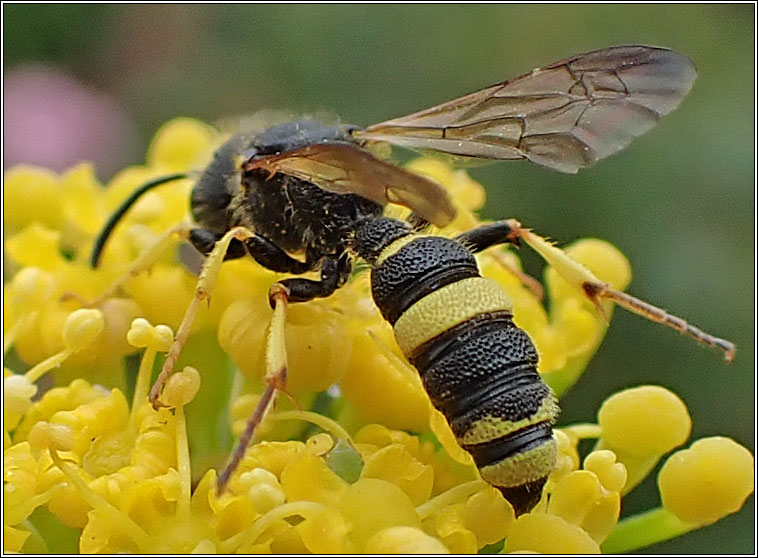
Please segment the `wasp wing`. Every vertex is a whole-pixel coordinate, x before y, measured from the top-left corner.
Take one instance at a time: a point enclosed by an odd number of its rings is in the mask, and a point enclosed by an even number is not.
[[[689,91],[696,76],[694,64],[688,57],[667,49],[642,46],[616,46],[578,55],[457,99],[413,114],[374,125],[353,134],[361,140],[384,141],[398,146],[446,153],[461,157],[498,160],[523,158],[561,172],[574,173],[626,147],[632,140],[648,131],[661,117],[676,108]]]
[[[381,204],[394,203],[407,207],[434,224],[441,227],[449,223],[455,216],[455,210],[445,189],[434,181],[380,160],[355,144],[344,142],[330,142],[310,145],[276,155],[270,155],[251,160],[244,165],[247,170],[260,169],[273,173],[283,173],[311,182],[328,191],[340,194],[354,193]]]

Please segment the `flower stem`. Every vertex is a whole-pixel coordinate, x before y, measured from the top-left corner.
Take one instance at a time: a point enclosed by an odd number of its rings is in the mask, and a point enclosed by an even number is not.
[[[62,351],[49,357],[36,365],[25,373],[25,377],[32,383],[33,383],[50,370],[59,366],[74,352],[68,348]]]
[[[603,553],[617,554],[631,551],[674,538],[697,528],[698,525],[682,521],[672,513],[663,508],[659,507],[637,515],[626,518],[620,521],[610,535],[601,546]]]
[[[177,516],[189,519],[190,513],[191,487],[191,471],[186,422],[183,405],[179,405],[176,409],[175,413],[176,423],[176,442],[177,464],[181,487],[181,492],[177,504]]]
[[[342,439],[351,442],[351,437],[343,427],[335,421],[323,415],[308,411],[285,411],[270,415],[269,420],[300,420],[312,423],[331,435],[335,440]]]
[[[296,515],[306,518],[310,515],[317,514],[329,508],[320,503],[303,501],[295,501],[297,502],[286,503],[276,507],[267,512],[260,517],[247,529],[238,533],[222,542],[220,550],[224,553],[231,553],[239,547],[246,540],[251,543],[255,542],[259,536],[277,520]]]
[[[599,425],[590,423],[578,423],[563,427],[560,429],[573,435],[580,439],[591,439],[600,438],[602,435],[602,430]]]
[[[15,342],[15,339],[18,333],[21,328],[22,321],[18,320],[8,331],[4,332],[3,339],[3,354],[4,356]]]
[[[132,407],[129,420],[129,430],[136,433],[136,422],[137,412],[140,406],[147,401],[147,397],[148,393],[152,369],[156,355],[156,350],[148,347],[143,354],[140,364],[133,396]]]

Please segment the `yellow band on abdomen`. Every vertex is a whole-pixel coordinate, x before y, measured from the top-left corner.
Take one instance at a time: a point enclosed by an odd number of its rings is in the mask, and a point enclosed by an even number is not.
[[[419,346],[463,321],[483,313],[501,311],[512,311],[512,303],[500,285],[491,279],[480,277],[471,277],[442,287],[416,302],[403,313],[394,325],[395,336],[400,348],[407,357]]]
[[[517,431],[528,426],[544,422],[553,422],[559,413],[559,406],[552,392],[548,391],[545,395],[537,411],[522,419],[513,422],[502,416],[494,416],[490,414],[471,422],[464,435],[458,438],[458,442],[463,445],[479,444],[488,442]]]
[[[553,471],[557,457],[557,445],[554,438],[531,449],[518,453],[491,465],[480,468],[480,474],[485,481],[497,487],[510,487],[519,486],[545,477]]]

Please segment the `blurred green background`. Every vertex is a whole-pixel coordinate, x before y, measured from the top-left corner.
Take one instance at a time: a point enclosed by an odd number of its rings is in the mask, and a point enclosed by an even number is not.
[[[651,382],[675,390],[689,406],[694,422],[692,438],[725,434],[755,451],[755,344],[754,5],[488,5],[484,6],[280,5],[3,5],[5,67],[5,165],[23,160],[63,168],[79,158],[95,158],[101,180],[124,164],[141,162],[148,140],[160,124],[177,116],[193,116],[210,121],[272,109],[333,113],[354,124],[365,125],[413,112],[580,52],[613,45],[634,43],[664,46],[686,53],[697,63],[699,76],[691,93],[678,109],[625,151],[575,176],[558,174],[526,163],[503,163],[471,171],[489,189],[485,218],[513,217],[562,243],[593,235],[616,244],[632,261],[635,277],[629,291],[737,344],[737,359],[726,367],[718,352],[701,347],[683,336],[622,311],[616,312],[606,341],[580,382],[564,397],[562,423],[591,420],[603,398],[622,388]],[[646,549],[650,553],[755,553],[755,504],[752,496],[740,513],[684,537]],[[647,509],[657,501],[654,476],[624,500],[624,515]],[[527,269],[539,275],[539,261],[522,249]],[[52,133],[64,122],[64,133]]]

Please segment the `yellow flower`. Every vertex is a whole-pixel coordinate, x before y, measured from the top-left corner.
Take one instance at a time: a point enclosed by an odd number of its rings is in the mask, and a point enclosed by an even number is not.
[[[222,494],[216,492],[217,473],[231,449],[231,434],[241,432],[264,387],[266,337],[272,315],[266,293],[279,276],[247,258],[223,263],[208,305],[201,304],[176,369],[164,387],[158,411],[148,403],[150,380],[160,353],[167,352],[196,287],[198,262],[180,252],[181,221],[187,217],[190,179],[175,180],[143,196],[118,225],[96,270],[88,265],[92,243],[109,214],[142,183],[169,174],[201,170],[222,138],[205,123],[181,118],[163,125],[151,143],[145,164],[124,169],[101,187],[90,164],[81,164],[61,174],[22,166],[6,172],[4,196],[9,236],[5,245],[10,274],[4,289],[4,350],[17,356],[4,372],[4,531],[6,552],[61,551],[54,531],[37,519],[36,509],[44,508],[78,536],[81,553],[377,553],[573,552],[628,551],[682,534],[738,510],[753,490],[753,456],[726,438],[706,438],[669,457],[658,476],[662,506],[619,521],[621,500],[669,451],[687,442],[692,422],[685,405],[674,393],[657,386],[634,387],[607,398],[596,421],[555,429],[558,460],[535,509],[518,517],[499,491],[482,481],[470,455],[460,447],[444,417],[431,406],[417,371],[408,364],[371,299],[367,272],[358,273],[330,297],[287,308],[288,390],[262,424]],[[476,255],[483,274],[501,285],[513,302],[515,322],[536,342],[543,378],[559,395],[575,383],[603,339],[613,307],[607,301],[595,306],[574,283],[578,268],[556,257],[558,249],[541,239],[531,242],[548,260],[545,282],[551,306],[545,306],[534,280],[524,275],[514,251],[497,247]],[[448,187],[459,214],[440,234],[452,237],[481,223],[475,212],[484,203],[484,189],[464,172],[437,161],[418,159],[408,166]],[[619,290],[632,277],[628,261],[613,246],[595,239],[575,242],[565,252]],[[594,449],[585,455],[578,442],[595,439]],[[142,351],[138,367],[129,355]]]

